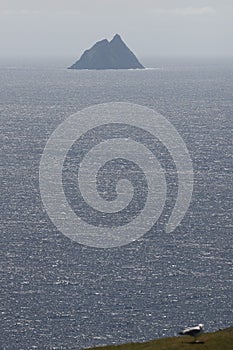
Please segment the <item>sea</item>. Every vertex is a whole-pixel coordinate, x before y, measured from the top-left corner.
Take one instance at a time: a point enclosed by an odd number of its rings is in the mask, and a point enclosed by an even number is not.
[[[150,69],[142,70],[79,71],[66,69],[73,61],[65,59],[14,59],[0,59],[0,131],[1,153],[0,163],[1,179],[0,228],[1,249],[0,256],[0,350],[41,349],[82,349],[104,345],[149,341],[156,338],[174,336],[185,327],[203,323],[207,332],[224,328],[233,325],[233,280],[232,257],[233,209],[233,143],[233,62],[228,59],[171,59],[154,58],[147,62]],[[111,102],[125,102],[151,108],[166,118],[176,129],[186,145],[192,162],[194,176],[192,199],[183,219],[173,232],[166,233],[164,220],[160,220],[139,238],[127,244],[109,248],[89,246],[70,239],[57,228],[50,218],[41,198],[39,179],[39,165],[47,142],[55,129],[71,115],[87,107]],[[101,176],[109,176],[105,170]],[[68,172],[70,162],[66,164]]]

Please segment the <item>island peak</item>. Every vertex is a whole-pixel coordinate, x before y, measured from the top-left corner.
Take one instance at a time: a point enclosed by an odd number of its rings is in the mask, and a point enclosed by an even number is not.
[[[119,34],[115,34],[111,41],[104,39],[97,42],[89,49],[84,52],[79,60],[74,63],[69,69],[106,69],[142,69],[144,68],[132,51],[126,45]]]
[[[119,34],[115,34],[112,40],[111,41],[111,42],[115,40],[119,40],[123,41],[120,35]]]

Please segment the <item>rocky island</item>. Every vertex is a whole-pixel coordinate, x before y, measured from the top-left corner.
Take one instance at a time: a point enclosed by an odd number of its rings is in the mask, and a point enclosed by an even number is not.
[[[116,34],[111,41],[105,39],[98,42],[92,47],[84,52],[79,60],[69,67],[69,69],[86,69],[95,70],[118,69],[144,69],[143,65],[142,65],[134,54],[127,46],[121,38],[119,34]]]

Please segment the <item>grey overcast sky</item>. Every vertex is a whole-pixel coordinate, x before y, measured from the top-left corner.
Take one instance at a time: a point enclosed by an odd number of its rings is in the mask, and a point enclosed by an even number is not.
[[[105,37],[109,39],[116,33],[120,33],[128,46],[140,56],[190,55],[205,56],[233,56],[233,0],[37,0],[0,0],[0,56],[43,56],[50,55],[79,57],[83,50],[89,47],[97,41]]]

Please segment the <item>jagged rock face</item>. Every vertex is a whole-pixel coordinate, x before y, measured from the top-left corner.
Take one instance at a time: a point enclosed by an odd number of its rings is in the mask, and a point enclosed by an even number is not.
[[[90,49],[85,51],[79,60],[68,69],[142,69],[144,68],[130,49],[126,45],[117,33],[110,42],[106,39],[98,42]]]

